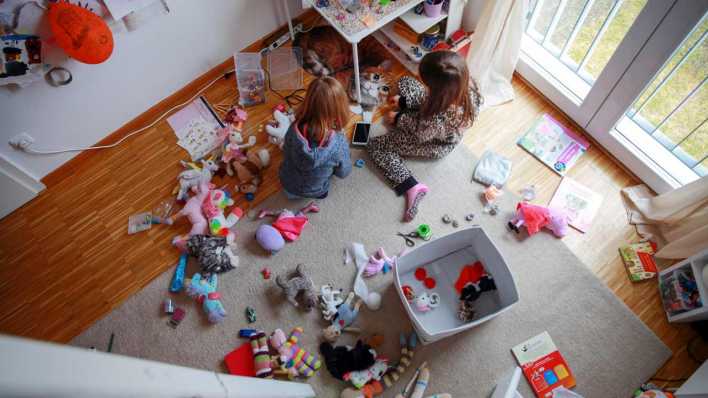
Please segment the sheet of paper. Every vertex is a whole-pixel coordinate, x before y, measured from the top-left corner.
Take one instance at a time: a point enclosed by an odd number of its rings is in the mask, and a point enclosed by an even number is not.
[[[167,121],[173,130],[178,139],[178,145],[186,150],[194,161],[198,160],[207,155],[221,144],[224,139],[218,133],[219,128],[224,126],[223,125],[209,107],[204,97],[200,97],[168,118]]]
[[[141,9],[158,0],[103,0],[105,5],[108,9],[112,16],[116,21],[121,19],[130,13]]]

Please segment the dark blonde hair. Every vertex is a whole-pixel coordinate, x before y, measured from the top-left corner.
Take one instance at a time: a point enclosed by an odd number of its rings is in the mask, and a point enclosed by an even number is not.
[[[435,51],[425,55],[419,64],[419,73],[422,80],[429,89],[427,100],[421,105],[420,114],[423,119],[428,119],[439,113],[444,112],[452,106],[459,106],[462,110],[461,117],[457,119],[457,127],[472,124],[476,117],[481,101],[481,97],[478,93],[476,83],[472,82],[471,88],[474,93],[474,103],[470,96],[470,78],[466,63],[462,57],[453,51]]]
[[[342,129],[349,119],[348,97],[344,88],[334,77],[324,76],[316,79],[311,82],[307,90],[305,98],[296,113],[296,119],[299,126],[307,126],[307,131],[302,132],[307,138],[320,143],[325,139],[331,130],[335,130]]]

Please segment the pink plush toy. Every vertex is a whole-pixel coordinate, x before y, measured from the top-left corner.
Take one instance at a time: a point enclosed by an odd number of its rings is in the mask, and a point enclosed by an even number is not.
[[[536,233],[542,228],[547,228],[553,232],[556,237],[561,238],[567,234],[569,218],[567,212],[562,209],[535,205],[525,202],[519,202],[517,205],[517,211],[515,217],[508,222],[508,227],[518,233],[521,226],[525,226],[529,235],[530,236]]]
[[[224,213],[226,208],[235,204],[228,192],[220,189],[212,189],[204,200],[201,209],[208,221],[209,229],[213,236],[221,236],[225,237],[229,245],[234,242],[236,235],[231,229],[240,219],[243,215],[243,210],[238,207],[233,208],[227,217]]]
[[[171,225],[180,218],[186,216],[192,225],[190,232],[186,235],[182,235],[178,236],[173,239],[173,244],[178,245],[179,242],[184,242],[190,237],[196,235],[201,235],[206,234],[208,223],[207,225],[207,220],[202,212],[202,204],[209,194],[210,190],[210,183],[206,180],[202,180],[198,186],[192,188],[195,194],[195,195],[189,198],[182,209],[172,217],[167,220],[167,224]]]

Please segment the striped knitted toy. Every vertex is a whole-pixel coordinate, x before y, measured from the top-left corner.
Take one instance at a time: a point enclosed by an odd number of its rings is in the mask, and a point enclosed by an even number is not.
[[[267,378],[273,378],[273,370],[271,367],[271,358],[269,354],[269,349],[266,336],[261,329],[250,335],[250,342],[253,354],[256,377]]]
[[[287,370],[289,378],[293,379],[299,376],[310,377],[321,367],[321,362],[317,356],[305,350],[298,345],[298,341],[302,337],[303,329],[299,327],[295,327],[291,332],[290,336],[287,340],[284,333],[281,329],[276,329],[270,337],[271,346],[277,350],[279,354],[279,360],[282,367]]]
[[[382,381],[374,380],[368,383],[360,389],[357,389],[349,387],[342,391],[339,398],[370,398],[381,395],[387,389],[394,385],[401,376],[409,367],[413,358],[417,344],[417,336],[414,331],[407,339],[405,334],[401,333],[399,342],[401,346],[401,357],[398,364],[390,369],[383,377]]]

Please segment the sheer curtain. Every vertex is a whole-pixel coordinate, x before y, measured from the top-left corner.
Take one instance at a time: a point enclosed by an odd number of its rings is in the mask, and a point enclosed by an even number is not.
[[[655,241],[660,248],[655,257],[671,259],[681,259],[689,257],[708,247],[708,175],[702,178],[675,190],[656,196],[644,184],[622,189],[623,198],[630,223],[635,225],[640,236]]]
[[[511,80],[519,55],[527,4],[527,0],[487,0],[477,22],[476,28],[471,40],[470,50],[467,58],[467,62],[470,74],[478,83],[483,96],[485,106],[494,106],[514,99],[514,93]]]

